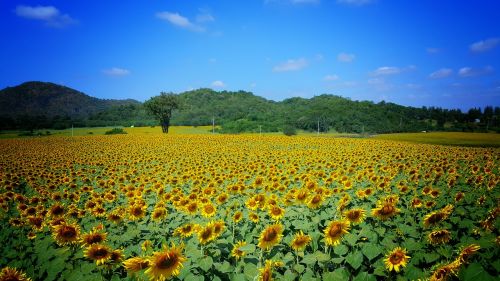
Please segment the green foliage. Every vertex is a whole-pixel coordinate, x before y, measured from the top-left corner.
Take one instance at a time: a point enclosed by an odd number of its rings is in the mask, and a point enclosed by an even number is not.
[[[283,134],[289,136],[295,135],[297,134],[296,129],[294,126],[290,125],[285,125],[283,129]]]
[[[180,102],[177,95],[170,93],[161,92],[159,96],[152,97],[144,103],[144,106],[149,113],[153,115],[159,120],[162,127],[164,133],[168,133],[168,129],[170,125],[170,118],[171,120],[173,110],[180,108]]]
[[[122,134],[126,134],[128,133],[121,128],[112,128],[114,129],[105,132],[106,135]]]

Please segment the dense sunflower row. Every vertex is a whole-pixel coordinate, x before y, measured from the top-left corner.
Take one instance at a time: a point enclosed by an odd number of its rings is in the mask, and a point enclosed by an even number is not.
[[[487,279],[500,273],[500,238],[499,234],[500,196],[499,149],[468,148],[410,144],[379,140],[267,136],[198,136],[129,135],[0,140],[0,215],[2,221],[0,267],[0,280],[25,280],[29,278],[49,280],[93,280],[101,278],[116,280],[131,278],[157,280],[176,278],[191,280],[272,280],[393,279],[397,278],[441,280],[470,277]]]

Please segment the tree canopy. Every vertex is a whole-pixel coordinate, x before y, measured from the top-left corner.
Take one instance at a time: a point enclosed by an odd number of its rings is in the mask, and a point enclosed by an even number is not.
[[[180,103],[177,95],[170,93],[162,92],[159,96],[152,97],[144,103],[146,110],[156,117],[160,122],[162,129],[163,133],[168,133],[169,128],[173,110],[180,108]]]

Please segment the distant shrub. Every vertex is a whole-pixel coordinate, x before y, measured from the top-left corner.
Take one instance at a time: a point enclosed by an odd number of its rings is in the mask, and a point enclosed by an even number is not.
[[[296,128],[290,125],[286,125],[283,129],[283,134],[289,136],[295,135],[297,134],[296,129]]]
[[[121,128],[112,128],[114,129],[105,132],[105,135],[122,134],[126,134],[128,133]]]
[[[86,134],[92,135],[93,133],[94,132],[90,131]]]
[[[33,136],[36,134],[32,131],[28,131],[26,132],[22,132],[17,135],[19,136]]]

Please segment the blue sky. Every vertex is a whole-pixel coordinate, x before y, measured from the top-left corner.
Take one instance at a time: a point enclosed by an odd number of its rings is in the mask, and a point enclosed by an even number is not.
[[[199,1],[168,0],[134,1],[45,0],[0,1],[0,88],[12,86],[31,80],[60,83],[99,98],[132,98],[142,101],[163,91],[179,92],[204,87],[220,90],[245,90],[275,101],[298,96],[306,98],[325,93],[340,95],[355,100],[389,101],[404,105],[468,109],[473,106],[500,105],[500,1],[421,0],[417,1],[375,0],[311,0]]]

